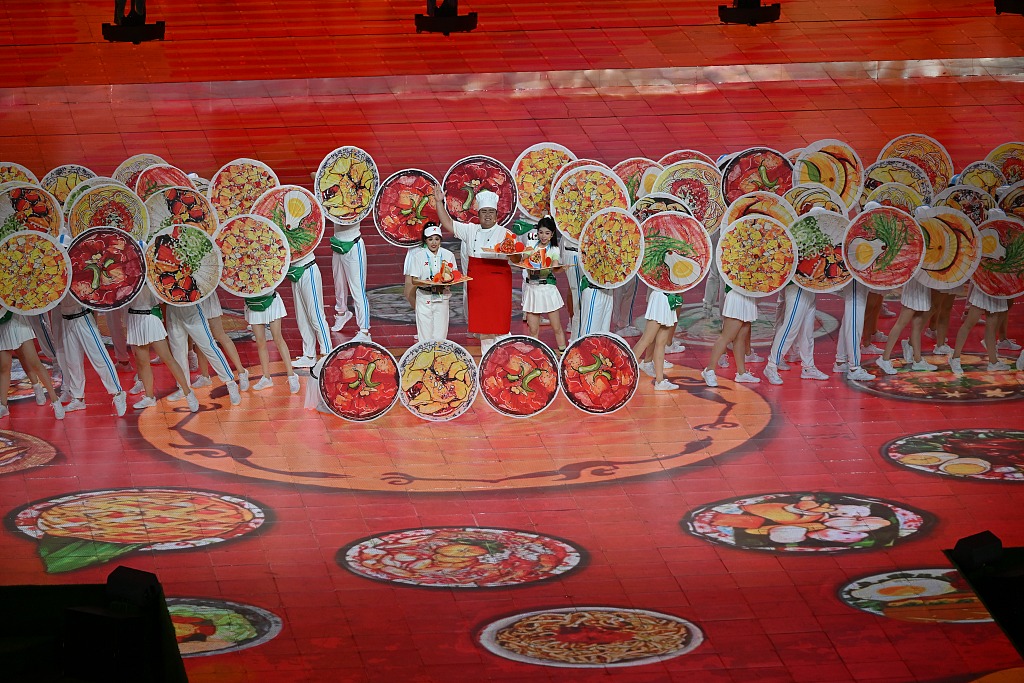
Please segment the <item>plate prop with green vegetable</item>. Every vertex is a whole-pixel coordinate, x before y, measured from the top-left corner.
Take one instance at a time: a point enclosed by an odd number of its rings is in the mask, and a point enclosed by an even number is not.
[[[710,237],[702,224],[693,217],[680,212],[668,211],[653,215],[641,224],[644,237],[644,250],[638,277],[651,288],[670,294],[678,294],[693,288],[701,282],[709,271],[713,256],[713,250]]]
[[[146,249],[147,282],[152,291],[161,301],[174,306],[189,306],[200,302],[215,291],[220,282],[222,267],[221,254],[212,237],[199,228],[185,225],[173,225],[156,233]]]
[[[842,251],[843,238],[851,220],[841,214],[819,208],[815,208],[790,225],[790,231],[797,246],[798,255],[794,281],[799,287],[814,293],[828,293],[837,291],[850,282],[852,278],[848,270]]]
[[[918,272],[924,259],[925,245],[923,231],[917,222],[910,214],[892,207],[879,206],[860,213],[851,223],[844,238],[843,253],[848,269],[855,279],[869,287],[882,290],[888,290],[903,286]]]
[[[391,175],[382,183],[373,200],[372,214],[374,223],[380,235],[392,245],[405,248],[421,246],[423,231],[428,222],[438,223],[438,214],[433,192],[438,183],[435,177],[429,173],[420,169],[411,168],[401,170]]]
[[[1012,298],[1024,294],[1024,222],[1010,218],[992,219],[980,225],[979,229],[982,258],[972,277],[974,284],[987,295],[999,298]]]
[[[295,262],[311,254],[322,241],[324,234],[324,212],[313,193],[305,188],[295,185],[283,185],[266,191],[254,203],[251,213],[269,219],[285,234],[290,250],[291,262]]]

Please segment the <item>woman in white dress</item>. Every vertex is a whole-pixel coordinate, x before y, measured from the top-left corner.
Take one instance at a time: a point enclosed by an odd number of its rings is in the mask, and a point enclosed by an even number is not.
[[[133,405],[134,409],[140,410],[156,405],[154,378],[151,366],[151,351],[156,353],[170,371],[180,390],[184,394],[191,412],[197,412],[199,408],[198,398],[189,386],[188,377],[172,355],[157,299],[148,287],[144,287],[136,297],[128,304],[126,328],[126,338],[135,355],[137,372],[144,391],[143,397]]]
[[[760,379],[745,370],[745,357],[750,345],[751,324],[757,317],[757,306],[755,300],[727,286],[725,299],[722,308],[723,329],[713,347],[709,364],[701,373],[708,387],[717,387],[717,376],[714,369],[725,352],[729,343],[733,343],[733,355],[736,362],[737,371],[735,381],[741,383],[759,383]]]
[[[932,290],[913,277],[903,287],[901,298],[901,309],[896,321],[890,330],[883,352],[875,362],[886,374],[891,375],[898,373],[890,358],[904,328],[909,324],[911,328],[909,341],[903,340],[903,359],[906,364],[912,364],[911,368],[916,371],[934,371],[938,367],[922,359],[922,334],[932,306]]]
[[[982,315],[986,316],[984,335],[984,343],[988,356],[987,371],[992,372],[1009,370],[1011,366],[1001,361],[998,356],[997,335],[1002,317],[1008,313],[1008,303],[1006,299],[997,298],[987,295],[976,286],[972,286],[968,299],[967,314],[958,332],[953,352],[948,358],[954,376],[963,376],[961,353],[971,331]]]
[[[256,392],[273,386],[269,365],[269,355],[267,345],[266,328],[269,324],[272,338],[285,367],[290,393],[294,394],[299,391],[299,378],[292,368],[290,352],[281,330],[281,320],[288,314],[279,294],[276,291],[266,296],[245,298],[245,320],[252,328],[261,365],[262,377],[252,387]]]
[[[550,258],[550,267],[539,269],[528,269],[526,281],[523,286],[522,303],[531,337],[539,338],[539,329],[542,316],[547,316],[552,327],[559,352],[564,352],[566,345],[565,331],[560,320],[560,312],[565,304],[558,290],[554,273],[560,271],[561,255],[558,244],[559,237],[554,219],[549,215],[543,217],[536,225],[538,238],[535,242],[531,241],[527,246],[542,251],[531,258],[531,262],[546,264],[546,260]]]
[[[36,351],[34,334],[27,320],[23,317],[0,306],[0,418],[9,415],[9,409],[7,403],[11,377],[13,354],[18,353],[28,376],[38,378],[46,390],[51,400],[55,416],[59,420],[63,419],[65,411],[54,389],[49,373],[44,369]]]
[[[445,270],[450,273],[454,270],[455,258],[454,253],[441,247],[442,236],[441,227],[433,223],[428,223],[423,230],[423,245],[408,250],[402,270],[405,276],[404,295],[415,313],[418,341],[439,341],[447,338],[450,315],[450,287],[445,285],[425,286],[416,282],[432,281]]]
[[[682,304],[682,295],[667,296],[664,292],[651,289],[648,295],[645,328],[638,342],[633,348],[633,352],[640,364],[640,369],[654,379],[654,389],[660,391],[676,390],[680,387],[664,377],[666,347],[671,341],[678,321],[677,310]],[[649,350],[652,358],[645,362],[644,357]]]

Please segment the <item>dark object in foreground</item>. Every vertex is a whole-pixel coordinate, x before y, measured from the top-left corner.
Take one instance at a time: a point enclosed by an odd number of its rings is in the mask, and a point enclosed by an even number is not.
[[[996,13],[997,15],[1004,12],[1008,13],[1024,15],[1024,0],[995,0],[994,4]]]
[[[447,35],[454,32],[468,32],[474,30],[477,26],[477,13],[471,12],[462,16],[458,16],[458,0],[427,0],[426,7],[426,15],[420,14],[415,15],[415,24],[417,32],[432,32]]]
[[[781,8],[779,3],[763,6],[760,0],[733,0],[732,6],[719,5],[719,18],[724,23],[748,24],[752,26],[757,24],[777,21],[781,15]]]

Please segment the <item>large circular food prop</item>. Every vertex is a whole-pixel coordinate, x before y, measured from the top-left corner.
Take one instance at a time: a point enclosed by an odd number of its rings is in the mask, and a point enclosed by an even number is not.
[[[35,185],[23,182],[9,182],[0,193],[0,238],[13,232],[27,230],[43,232],[55,237],[59,234],[63,224],[63,217],[60,204],[54,196],[45,190]]]
[[[623,181],[628,190],[631,204],[635,203],[639,198],[645,196],[651,189],[658,176],[663,169],[662,165],[645,157],[631,157],[619,162],[612,167],[613,172]]]
[[[267,218],[250,214],[244,214],[230,219],[222,225],[214,236],[214,240],[221,254],[222,264],[220,283],[225,290],[240,297],[260,297],[269,295],[284,281],[290,262],[290,251],[283,231]]]
[[[839,599],[851,607],[876,615],[898,620],[916,623],[979,623],[992,621],[991,615],[968,583],[957,570],[950,568],[913,568],[867,576],[850,582],[841,587],[838,592]]]
[[[374,198],[372,212],[374,224],[382,237],[392,245],[405,248],[419,246],[422,242],[423,230],[428,222],[438,223],[438,213],[433,193],[438,182],[429,172],[412,168],[398,171],[384,180]]]
[[[0,184],[14,181],[27,183],[39,186],[39,181],[36,175],[28,168],[20,164],[13,162],[0,161]]]
[[[1000,198],[998,202],[998,208],[1004,212],[1009,217],[1013,217],[1024,220],[1024,181],[1020,181],[1011,186]]]
[[[892,158],[900,158],[909,161],[924,170],[929,179],[933,192],[937,193],[946,188],[954,173],[953,163],[950,155],[943,145],[933,138],[922,134],[913,133],[900,136],[887,143],[879,153],[877,160]]]
[[[714,166],[716,161],[706,154],[696,150],[688,149],[671,151],[658,160],[658,164],[664,167],[683,161],[694,160],[703,162]]]
[[[530,417],[539,414],[553,402],[558,392],[558,358],[546,344],[532,337],[516,335],[500,339],[487,350],[482,357],[479,368],[479,378],[480,392],[487,403],[500,414],[516,418]]]
[[[74,239],[68,249],[68,254],[71,264],[71,295],[85,307],[102,311],[115,310],[128,304],[141,290],[145,284],[146,266],[143,248],[127,233],[114,227],[100,227],[87,230]]]
[[[743,195],[757,191],[769,192],[782,196],[794,185],[793,166],[782,153],[770,148],[758,147],[742,151],[732,156],[723,168],[723,193],[726,203],[730,204]]]
[[[594,159],[578,158],[567,163],[557,170],[552,180],[552,191],[561,178],[568,173],[584,166],[596,166],[611,171],[611,167],[604,163]]]
[[[644,251],[643,232],[638,221],[628,210],[620,208],[606,208],[595,213],[587,222],[579,239],[579,264],[590,283],[601,288],[615,288],[624,284],[635,275],[640,266]]]
[[[543,535],[518,530],[469,527],[431,527],[396,531],[359,540],[343,548],[337,555],[339,565],[359,576],[383,582],[434,588],[499,588],[540,582],[570,573],[580,565],[583,552],[566,541]]]
[[[838,194],[845,206],[852,206],[860,198],[864,182],[864,167],[858,154],[851,146],[840,140],[828,139],[815,142],[803,149],[793,164],[793,184],[814,183],[823,185]]]
[[[281,618],[261,607],[218,599],[166,597],[167,608],[177,641],[178,650],[182,658],[212,656],[246,649],[264,644],[279,635],[283,626]]]
[[[1002,174],[1006,183],[1013,184],[1024,180],[1024,142],[1007,142],[996,147],[986,156],[985,160],[995,165]]]
[[[890,547],[919,531],[928,523],[923,514],[892,502],[856,495],[827,492],[785,492],[741,497],[712,503],[689,512],[681,523],[691,533],[712,542],[749,550],[794,553],[860,551]]]
[[[959,175],[958,184],[975,187],[994,197],[997,188],[1008,184],[1000,168],[991,162],[985,161],[978,161],[968,164]]]
[[[923,199],[922,204],[931,204],[934,191],[926,171],[914,163],[903,158],[886,158],[873,163],[865,169],[861,205],[865,204],[870,201],[869,196],[873,190],[885,183],[898,183],[908,186],[918,193]]]
[[[78,197],[69,214],[68,227],[70,234],[74,237],[91,228],[105,226],[118,228],[130,234],[137,240],[145,240],[149,237],[150,227],[148,212],[142,199],[135,193],[119,185],[108,184],[89,189]]]
[[[483,191],[489,191],[498,195],[497,212],[497,224],[504,225],[515,215],[518,199],[516,183],[511,171],[499,161],[487,156],[477,155],[464,158],[453,164],[441,181],[447,209],[453,220],[468,223],[479,223],[478,211],[475,203],[476,195]]]
[[[369,214],[372,208],[373,198],[380,184],[379,170],[372,156],[363,149],[352,146],[343,146],[332,151],[322,160],[315,175],[313,191],[330,220],[337,224],[356,224]]]
[[[798,216],[805,215],[815,207],[846,215],[848,210],[847,205],[835,191],[818,183],[807,183],[795,185],[782,197],[791,205]]]
[[[650,193],[638,199],[629,209],[641,224],[652,216],[665,211],[671,211],[691,215],[689,207],[681,200],[670,193],[662,192]]]
[[[0,474],[4,474],[39,467],[53,460],[56,456],[56,448],[50,443],[37,437],[20,432],[7,430],[0,430]]]
[[[736,199],[728,206],[721,223],[722,227],[728,226],[740,218],[750,215],[761,215],[773,218],[784,225],[788,225],[796,220],[797,214],[793,206],[782,196],[770,192],[756,191],[744,195]]]
[[[554,667],[602,669],[653,664],[689,653],[703,643],[703,634],[695,624],[670,614],[631,608],[598,606],[555,608],[518,614],[495,621],[484,628],[479,637],[481,644],[493,654],[517,662]]]
[[[938,290],[952,290],[967,282],[978,266],[982,256],[980,235],[971,219],[961,212],[945,207],[937,207],[924,211],[917,219],[925,237],[925,253],[918,278],[921,283],[930,288]]]
[[[1024,484],[1024,431],[998,428],[942,430],[912,434],[893,440],[882,447],[880,454],[898,465],[929,474],[973,480]]]
[[[797,247],[787,227],[773,218],[759,215],[750,215],[739,219],[723,229],[716,254],[717,264],[724,280],[734,289],[745,295],[753,297],[766,297],[781,290],[792,278],[797,265]]]
[[[638,275],[643,282],[652,288],[670,294],[683,293],[699,284],[707,274],[712,263],[713,251],[710,237],[702,224],[691,216],[678,212],[669,211],[656,214],[645,220],[642,225],[644,247],[642,260]]]
[[[190,225],[201,229],[211,236],[216,233],[219,224],[216,212],[206,195],[190,187],[180,186],[168,188],[160,192],[156,192],[149,196],[145,203],[150,220],[151,232],[158,232],[172,225]]]
[[[68,292],[71,282],[71,264],[67,254],[56,239],[45,233],[30,231],[17,231],[0,239],[0,297],[0,303],[5,307],[23,315],[35,315],[44,313],[56,307]]]
[[[285,185],[269,189],[255,201],[251,213],[271,220],[283,233],[288,243],[291,261],[296,262],[312,253],[323,239],[325,227],[324,219],[325,215],[313,193],[305,188],[295,185]]]
[[[478,390],[477,372],[475,362],[467,350],[454,342],[444,340],[420,342],[409,348],[399,360],[398,369],[400,380],[399,400],[415,416],[425,420],[439,422],[452,420],[463,414],[471,407]]]
[[[222,493],[185,489],[148,487],[78,492],[29,504],[10,513],[8,520],[16,531],[39,541],[39,552],[48,573],[67,572],[106,562],[136,550],[163,551],[189,549],[231,540],[256,531],[265,523],[266,517],[261,507],[245,499]]]
[[[567,163],[576,160],[576,156],[566,147],[550,142],[543,142],[528,147],[519,155],[512,166],[511,171],[515,179],[518,194],[519,210],[533,220],[538,220],[550,211],[550,200],[553,181],[559,170]]]
[[[137,180],[142,171],[143,171],[151,166],[168,164],[165,160],[157,155],[145,153],[141,153],[132,156],[123,161],[113,172],[112,177],[118,181],[133,189],[137,186]]]
[[[230,218],[251,212],[252,207],[256,200],[269,189],[280,185],[277,175],[268,165],[258,160],[247,158],[240,158],[228,162],[215,173],[207,190],[207,196],[217,214],[218,222],[222,224]]]
[[[1016,219],[1007,218],[990,220],[978,226],[982,258],[972,277],[973,283],[987,295],[1001,298],[1011,298],[1024,294],[1024,223]]]
[[[654,182],[651,193],[666,192],[684,201],[692,216],[700,220],[711,235],[718,230],[727,205],[722,190],[722,175],[715,166],[698,160],[686,160],[667,165]]]
[[[844,238],[843,251],[847,267],[854,278],[871,288],[887,290],[903,286],[917,273],[924,258],[925,246],[924,237],[921,227],[910,214],[891,207],[880,207],[862,212],[853,219]]]
[[[876,187],[867,194],[865,204],[872,202],[901,210],[912,215],[918,208],[925,205],[925,198],[918,192],[905,184],[894,182],[887,182]]]
[[[221,254],[211,236],[197,227],[174,225],[156,233],[146,249],[147,283],[155,295],[163,302],[177,306],[186,306],[198,303],[214,292],[220,282],[222,266]]]
[[[62,212],[65,223],[69,221],[71,211],[81,195],[94,188],[103,186],[112,185],[121,187],[131,190],[128,186],[112,178],[103,176],[97,176],[81,182],[73,188],[63,203]]]
[[[933,200],[933,206],[940,207],[946,207],[964,213],[976,226],[988,220],[988,212],[996,207],[996,202],[993,197],[978,187],[960,184],[952,186],[938,193]]]
[[[193,187],[191,180],[184,171],[170,164],[156,164],[147,167],[137,175],[134,188],[136,193],[144,200],[155,194],[172,187]]]
[[[64,203],[70,193],[79,183],[97,176],[95,172],[83,166],[74,164],[68,164],[56,167],[44,175],[39,184],[62,204]]]
[[[374,420],[386,414],[398,399],[399,376],[397,363],[391,353],[384,347],[372,342],[349,341],[334,348],[324,362],[318,380],[320,393],[325,404],[331,412],[343,419],[354,422],[366,422]]]
[[[797,263],[793,281],[802,288],[815,293],[824,293],[835,292],[847,284],[851,279],[842,252],[843,239],[850,222],[844,215],[820,209],[814,209],[790,225],[790,231],[797,246]]]
[[[634,395],[638,386],[639,372],[637,361],[630,348],[622,338],[610,334],[598,333],[581,337],[569,345],[560,360],[559,369],[560,386],[567,399],[577,408],[585,412],[595,414],[610,414],[624,407]]]
[[[629,194],[625,185],[618,176],[608,169],[592,165],[584,165],[565,173],[555,183],[551,199],[551,214],[563,236],[574,242],[579,242],[585,225],[596,214],[604,209],[613,208],[624,210],[629,208]]]

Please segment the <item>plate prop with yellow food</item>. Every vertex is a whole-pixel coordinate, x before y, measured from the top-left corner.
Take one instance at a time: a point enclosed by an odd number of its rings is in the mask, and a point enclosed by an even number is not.
[[[156,232],[173,225],[190,225],[201,229],[211,236],[217,232],[219,221],[215,210],[205,194],[188,186],[174,186],[152,194],[145,202],[150,220],[150,232]]]
[[[658,164],[664,167],[683,161],[694,160],[703,162],[713,166],[715,165],[715,160],[708,155],[697,150],[687,149],[675,150],[666,154],[658,160]]]
[[[151,166],[167,164],[165,160],[157,155],[146,153],[140,153],[129,157],[119,164],[112,174],[113,178],[134,190],[137,184],[137,180],[142,171]]]
[[[584,166],[596,166],[611,171],[611,167],[600,161],[592,159],[582,158],[578,158],[568,162],[557,170],[552,180],[552,192],[562,177],[568,173]]]
[[[399,400],[413,415],[427,421],[440,422],[453,420],[469,410],[477,394],[479,386],[475,361],[466,349],[450,340],[419,342],[408,349],[398,362],[400,383]]]
[[[865,203],[875,202],[883,206],[887,206],[899,209],[907,213],[912,214],[919,208],[925,205],[925,198],[918,192],[905,184],[894,182],[887,182],[876,187],[867,194]]]
[[[713,249],[710,237],[702,224],[691,216],[678,212],[669,211],[656,214],[644,221],[641,226],[644,238],[643,258],[638,273],[639,278],[651,288],[670,294],[679,294],[695,287],[705,278],[712,264]]]
[[[38,551],[48,573],[62,573],[108,562],[134,551],[162,551],[191,549],[235,539],[258,530],[266,521],[266,514],[260,505],[229,494],[178,488],[157,488],[148,487],[84,491],[31,503],[10,513],[7,518],[8,525],[22,534],[38,541]]]
[[[269,219],[282,231],[288,242],[291,261],[295,262],[311,254],[319,245],[323,238],[325,229],[324,212],[313,193],[307,189],[296,185],[284,185],[269,189],[255,201],[252,210],[253,214]]]
[[[270,295],[284,281],[291,260],[289,246],[282,230],[269,219],[252,214],[244,214],[230,219],[222,225],[214,236],[214,241],[221,254],[222,262],[220,286],[230,293],[242,297],[260,297]]]
[[[349,341],[334,348],[324,361],[318,379],[320,394],[327,408],[338,417],[351,422],[366,422],[375,420],[388,412],[398,399],[400,378],[397,363],[393,355],[384,347],[372,342]]]
[[[842,214],[847,215],[848,207],[841,197],[833,190],[819,183],[806,183],[795,185],[782,197],[791,205],[798,216],[806,215],[815,207]]]
[[[65,164],[57,167],[47,172],[39,182],[40,186],[51,194],[62,204],[64,203],[70,193],[79,183],[97,176],[95,172],[88,168],[77,164]]]
[[[664,192],[648,193],[636,201],[629,209],[641,224],[653,215],[667,211],[679,212],[685,215],[692,215],[689,207],[680,199],[669,193]]]
[[[149,237],[150,229],[149,215],[143,200],[135,193],[122,186],[114,184],[108,184],[90,188],[79,196],[70,210],[68,218],[68,229],[72,237],[76,237],[87,229],[103,226],[115,227],[129,233],[137,240],[145,240]]]
[[[790,231],[797,246],[797,266],[792,280],[800,287],[814,293],[828,293],[837,291],[850,282],[852,278],[844,260],[842,250],[843,238],[850,221],[845,215],[816,208],[790,225]]]
[[[793,184],[814,183],[820,184],[834,191],[841,199],[845,206],[850,206],[857,202],[863,189],[864,181],[864,167],[858,154],[850,145],[842,141],[833,139],[825,139],[812,143],[802,150],[793,165]]]
[[[68,292],[71,284],[71,263],[66,252],[57,239],[45,233],[32,231],[19,231],[10,234],[0,240],[0,274],[0,304],[16,313],[24,315],[36,315],[44,313],[56,307]]]
[[[188,306],[198,303],[213,293],[220,283],[222,267],[221,253],[211,236],[199,228],[186,225],[173,225],[156,233],[146,248],[147,284],[158,299],[172,306]]]
[[[153,195],[171,187],[194,187],[191,180],[185,172],[179,168],[169,164],[156,164],[148,167],[139,173],[135,180],[134,190],[144,201]]]
[[[645,157],[631,157],[619,162],[612,167],[613,172],[620,177],[626,185],[629,192],[631,205],[635,203],[638,199],[646,195],[651,189],[657,177],[663,169],[663,166],[652,160]]]
[[[1024,142],[1007,142],[997,146],[986,156],[985,160],[995,165],[1003,175],[1006,183],[1013,184],[1024,180]]]
[[[917,220],[925,235],[925,253],[918,279],[923,285],[936,290],[953,290],[967,282],[976,270],[982,257],[980,234],[972,221],[963,213],[950,208],[938,207],[919,210]]]
[[[905,159],[924,170],[929,180],[933,192],[937,193],[948,187],[950,180],[954,174],[953,162],[949,153],[941,143],[929,136],[917,133],[912,133],[896,137],[888,142],[880,151],[876,160],[895,158]]]
[[[678,198],[689,208],[689,212],[703,224],[711,235],[719,229],[722,216],[726,209],[727,203],[724,198],[722,187],[722,174],[715,166],[700,160],[682,160],[666,166],[652,185],[651,193],[668,193]]]
[[[541,142],[526,148],[517,158],[512,166],[511,171],[515,179],[519,209],[524,214],[533,220],[538,220],[549,212],[552,184],[558,171],[566,164],[578,158],[567,147],[551,142]]]
[[[959,175],[958,184],[975,187],[994,197],[997,189],[1008,184],[1000,168],[990,161],[977,161],[966,165]]]
[[[789,225],[797,219],[797,213],[791,204],[783,197],[770,192],[756,191],[744,195],[734,200],[728,207],[722,219],[721,227],[726,227],[742,217],[750,215],[759,215],[768,216],[785,225]]]
[[[636,275],[642,261],[644,250],[644,237],[640,224],[628,210],[620,208],[606,208],[597,212],[587,221],[579,240],[579,264],[590,283],[601,288],[612,289],[623,285]]]
[[[998,208],[1008,216],[1024,220],[1024,181],[1020,181],[1012,185],[999,196],[998,204]]]
[[[528,336],[514,335],[500,339],[483,354],[479,367],[479,382],[481,394],[488,405],[500,414],[515,418],[525,418],[537,415],[551,405],[558,393],[558,358],[548,346],[539,340]]]
[[[46,233],[54,237],[58,236],[64,223],[63,216],[60,204],[54,196],[45,190],[33,184],[19,181],[6,183],[0,194],[0,238],[17,231],[28,230]]]
[[[866,168],[864,178],[864,188],[861,194],[860,204],[865,205],[870,201],[880,201],[870,198],[872,191],[885,183],[898,183],[911,188],[922,198],[920,205],[931,204],[934,194],[928,175],[923,169],[912,162],[902,158],[888,158],[877,161]]]
[[[518,203],[518,191],[515,179],[509,169],[497,159],[482,155],[474,155],[459,160],[448,170],[441,182],[448,212],[455,221],[479,224],[479,220],[476,197],[480,192],[490,191],[498,195],[497,208],[497,223],[502,226],[509,222],[515,215]]]
[[[104,176],[98,176],[83,181],[76,185],[68,195],[63,204],[62,211],[65,224],[69,221],[71,212],[80,197],[88,191],[97,187],[112,185],[131,190],[130,187],[113,178]]]
[[[324,210],[328,219],[337,224],[350,224],[357,223],[367,216],[372,209],[373,198],[380,185],[380,174],[376,163],[371,155],[363,149],[352,146],[342,146],[327,154],[321,162],[315,175],[313,191]]]
[[[145,285],[146,267],[144,252],[140,244],[124,231],[111,227],[98,227],[86,231],[73,240],[67,251],[71,264],[71,296],[85,307],[95,310],[106,311],[119,309],[129,304]]]
[[[416,247],[423,243],[423,232],[428,222],[438,223],[438,212],[433,193],[439,182],[429,173],[420,169],[411,168],[397,171],[384,180],[374,197],[372,214],[374,223],[380,235],[392,245],[404,248]]]
[[[39,180],[35,174],[28,168],[20,164],[13,162],[0,161],[0,184],[15,181],[28,183],[34,185],[39,186]]]
[[[977,623],[992,622],[992,617],[977,595],[959,572],[951,568],[912,568],[863,577],[843,585],[838,592],[839,599],[850,607],[883,617],[914,623]]]
[[[847,267],[854,278],[869,287],[882,290],[887,290],[901,287],[917,274],[925,257],[925,244],[923,231],[913,216],[896,208],[880,206],[858,214],[849,225],[843,243],[843,254]]]
[[[988,212],[997,207],[995,199],[990,195],[980,188],[973,186],[960,184],[951,186],[936,195],[933,202],[933,206],[943,206],[963,212],[976,226],[988,220]]]
[[[230,218],[251,212],[252,207],[258,198],[268,190],[280,185],[277,175],[268,165],[258,160],[247,158],[238,158],[227,163],[214,174],[207,190],[207,196],[218,216],[218,221],[221,225]]]
[[[584,227],[593,216],[604,209],[614,208],[626,211],[630,206],[628,190],[620,178],[607,168],[594,165],[583,165],[565,173],[555,183],[551,198],[551,214],[564,238],[575,244],[580,240]]]
[[[794,185],[793,165],[780,151],[764,147],[756,147],[741,151],[731,156],[722,169],[723,180],[722,188],[726,203],[730,204],[743,195],[756,191],[770,192],[782,196]]]
[[[1024,222],[1013,218],[1000,218],[987,221],[979,226],[981,260],[972,277],[974,284],[985,294],[998,298],[1012,298],[1024,294]]]
[[[570,403],[581,411],[592,414],[610,414],[626,406],[635,394],[639,381],[639,367],[631,348],[620,336],[610,334],[596,333],[581,337],[569,344],[559,363],[559,378],[561,389]]]
[[[729,286],[745,295],[758,298],[768,296],[781,290],[793,277],[797,264],[797,247],[787,226],[770,217],[750,214],[735,221],[723,230],[716,253],[717,264],[724,280]]]

